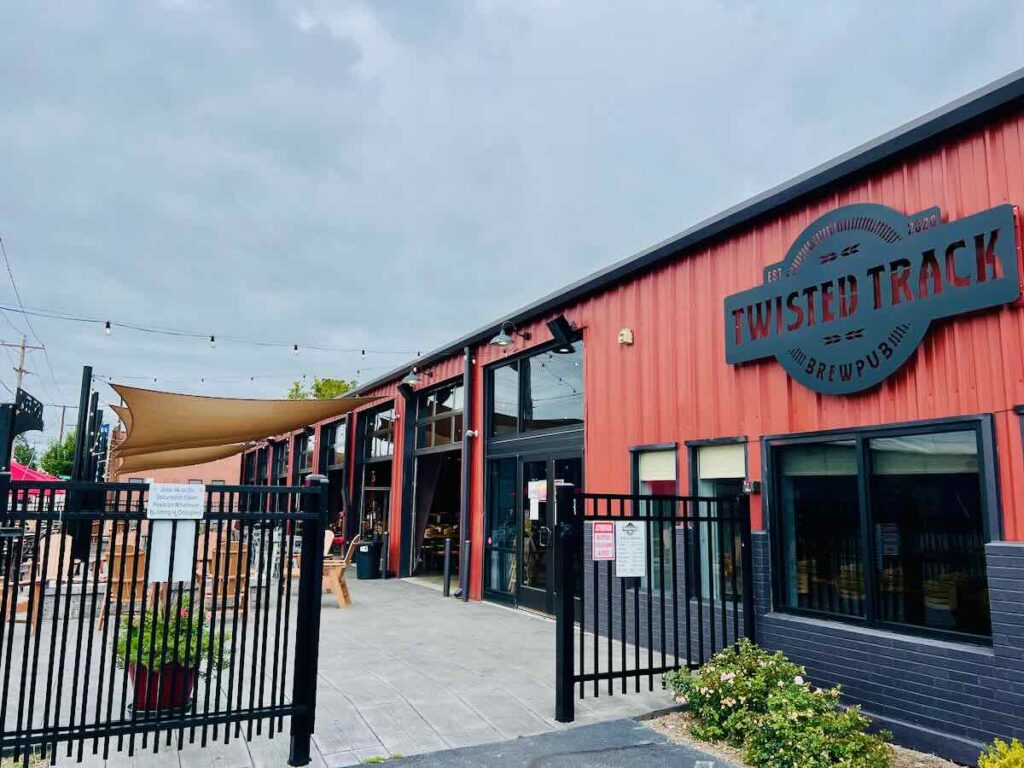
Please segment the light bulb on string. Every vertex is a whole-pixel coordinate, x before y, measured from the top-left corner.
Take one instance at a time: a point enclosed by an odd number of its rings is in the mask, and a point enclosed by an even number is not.
[[[109,320],[105,322],[104,329],[104,335],[108,337],[111,335],[112,329],[110,321]]]
[[[215,348],[216,346],[216,340],[214,335],[210,336],[209,344],[211,348]]]
[[[293,344],[293,355],[297,356],[299,353],[299,348],[297,344]]]

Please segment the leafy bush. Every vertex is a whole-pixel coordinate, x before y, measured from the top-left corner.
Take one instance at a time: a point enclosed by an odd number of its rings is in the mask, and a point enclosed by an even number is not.
[[[175,597],[169,597],[170,605],[163,601],[143,614],[141,622],[133,621],[130,633],[126,621],[117,638],[116,659],[120,667],[137,662],[154,671],[175,662],[184,666],[186,661],[201,676],[210,670],[227,667],[229,654],[224,652],[219,634],[211,624],[209,617],[203,616],[200,611],[193,612],[189,597],[182,594],[180,608]],[[231,640],[230,632],[225,631],[223,640],[225,644]]]
[[[696,672],[677,670],[666,674],[666,681],[677,697],[684,699],[695,721],[691,729],[694,736],[711,741],[723,741],[743,749],[745,759],[758,768],[774,768],[842,766],[846,768],[887,768],[891,762],[891,752],[886,743],[889,734],[870,735],[864,731],[870,721],[856,708],[844,708],[839,701],[840,689],[815,689],[804,680],[805,668],[791,662],[781,653],[770,653],[742,639],[736,647],[722,650]]]
[[[721,740],[738,747],[742,746],[757,717],[767,713],[770,694],[793,684],[794,679],[802,679],[803,668],[787,660],[781,652],[771,654],[743,638],[737,649],[729,648],[720,652],[693,674],[683,668],[666,674],[666,681],[676,696],[685,700],[691,713],[697,722],[692,729],[696,737],[713,741]]]
[[[1024,768],[1024,745],[1016,738],[1009,744],[997,738],[992,745],[988,746],[979,758],[978,764],[980,768]]]
[[[813,689],[809,686],[800,686],[784,695],[770,695],[767,714],[757,719],[756,727],[748,734],[744,749],[744,758],[760,768],[790,768],[796,764],[804,768],[828,768],[833,765],[848,768],[881,768],[890,764],[891,753],[884,739],[864,732],[870,721],[856,707],[844,708],[839,704],[839,689]]]

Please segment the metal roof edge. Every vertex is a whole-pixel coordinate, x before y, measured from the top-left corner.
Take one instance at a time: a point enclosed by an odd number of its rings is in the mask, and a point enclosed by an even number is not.
[[[463,347],[476,345],[493,335],[502,322],[522,323],[613,285],[629,276],[643,272],[685,251],[762,217],[776,209],[817,192],[841,179],[853,175],[1020,100],[1024,95],[1024,68],[1021,68],[850,150],[832,159],[702,221],[635,254],[596,271],[570,284],[367,382],[346,394],[358,395],[387,383],[408,372],[411,367],[424,367],[461,351]]]

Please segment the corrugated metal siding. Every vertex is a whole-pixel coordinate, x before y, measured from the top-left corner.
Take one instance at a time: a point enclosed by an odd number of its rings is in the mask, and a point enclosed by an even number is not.
[[[831,193],[779,212],[770,219],[611,290],[563,308],[562,312],[583,329],[585,343],[586,485],[594,491],[625,491],[630,487],[630,445],[742,436],[748,438],[748,470],[752,479],[761,479],[761,436],[989,413],[995,416],[1000,490],[1006,540],[1024,540],[1024,461],[1019,420],[1012,407],[1024,402],[1024,305],[934,323],[919,349],[902,370],[871,391],[851,396],[823,396],[794,383],[773,359],[736,367],[725,364],[723,298],[761,282],[764,267],[781,259],[794,239],[816,217],[839,206],[857,202],[878,202],[910,214],[938,204],[945,219],[956,219],[1005,202],[1024,203],[1024,114],[1019,113],[960,135],[883,170],[836,186]],[[479,597],[482,573],[484,501],[483,438],[473,441],[471,596]],[[476,349],[472,406],[474,428],[483,424],[483,367],[551,338],[542,320],[527,326],[533,339],[506,350],[485,345]],[[426,385],[461,374],[461,355],[438,364],[439,374]],[[396,466],[392,530],[398,531],[401,487],[400,467]],[[617,344],[618,330],[632,327],[636,343],[630,347]],[[685,451],[681,451],[681,488],[689,483]],[[394,397],[394,384],[373,393]],[[755,523],[760,524],[760,505],[754,500]]]
[[[900,422],[981,413],[995,413],[1006,539],[1024,539],[1024,484],[1019,425],[1011,407],[1024,401],[1024,372],[1021,365],[1024,313],[1020,305],[935,323],[917,352],[903,369],[876,389],[854,396],[821,396],[793,382],[774,360],[734,367],[725,364],[723,298],[761,282],[763,267],[779,260],[804,227],[824,212],[854,202],[875,201],[911,213],[939,204],[946,219],[956,219],[1004,202],[1024,202],[1024,118],[1019,116],[959,138],[871,177],[838,188],[835,193],[794,210],[599,297],[567,309],[565,315],[586,328],[587,484],[602,491],[629,488],[628,445],[738,436],[755,441],[764,435]],[[620,327],[633,328],[636,342],[633,347],[620,347],[615,340]],[[750,476],[760,478],[760,447],[751,445]]]

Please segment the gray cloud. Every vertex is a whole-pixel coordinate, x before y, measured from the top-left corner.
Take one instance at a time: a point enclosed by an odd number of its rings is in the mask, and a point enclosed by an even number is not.
[[[214,3],[213,2],[6,4],[0,11],[0,225],[27,306],[219,334],[357,348],[426,350],[1018,67],[1024,9],[1003,3],[523,2],[346,2]],[[314,353],[179,340],[122,331],[105,340],[99,328],[34,319],[54,361],[59,387],[36,354],[29,387],[51,402],[74,402],[80,366],[91,362],[100,373],[152,377],[169,389],[255,397],[279,396],[297,375],[369,376],[401,362],[406,356]],[[13,302],[11,290],[0,287],[0,302]]]

